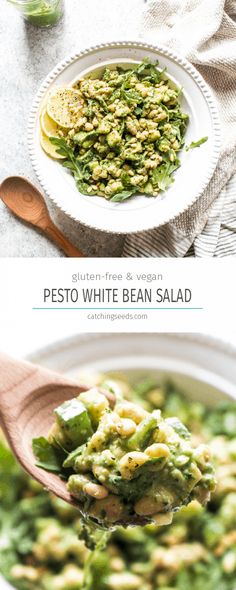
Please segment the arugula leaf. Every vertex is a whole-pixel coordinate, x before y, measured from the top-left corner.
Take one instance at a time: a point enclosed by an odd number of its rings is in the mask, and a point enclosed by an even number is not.
[[[136,107],[134,111],[136,115],[137,116],[141,115],[143,110],[143,107],[137,106],[139,107]]]
[[[71,161],[67,160],[64,160],[62,163],[63,167],[67,168],[73,172],[74,172],[74,165]]]
[[[110,96],[109,102],[111,105],[114,101],[114,100],[118,98],[119,100],[121,93],[121,88],[119,87],[114,90]]]
[[[190,439],[190,433],[189,431],[183,423],[175,417],[171,417],[166,419],[166,422],[171,425],[174,430],[183,438],[187,440]]]
[[[150,62],[149,58],[144,58],[141,63],[137,65],[134,69],[135,73],[138,75],[142,74],[143,72],[152,62]],[[160,64],[159,63],[158,59],[156,62],[156,65]]]
[[[86,447],[86,443],[82,445],[81,445],[72,451],[66,458],[63,464],[63,467],[66,468],[74,467],[74,463],[76,458],[82,454]]]
[[[81,165],[77,160],[74,154],[74,153],[73,149],[69,146],[64,138],[55,138],[51,137],[50,140],[52,144],[58,147],[56,151],[65,157],[67,159],[63,162],[63,166],[68,168],[81,179],[83,178],[83,169]]]
[[[162,75],[165,70],[159,71],[161,70],[157,70],[157,66],[159,65],[159,61],[157,60],[156,62],[152,62],[147,58],[141,62],[141,64],[136,67],[134,71],[139,79],[144,80],[148,80],[152,82],[157,83],[161,80]]]
[[[103,97],[97,96],[93,98],[95,99],[94,100],[98,102],[105,112],[105,113],[109,113],[109,112],[106,102]]]
[[[138,103],[139,104],[143,102],[143,97],[137,92],[131,89],[122,89],[121,91],[121,95],[124,100],[129,104],[134,104]]]
[[[186,152],[190,150],[191,149],[197,148],[201,146],[203,144],[208,140],[208,136],[206,136],[204,137],[199,140],[195,142],[191,142],[191,144],[190,145],[185,147],[185,150]]]
[[[58,150],[56,150],[57,152],[66,157],[67,157],[71,156],[71,152],[73,155],[73,152],[67,144],[66,140],[63,138],[54,137],[50,137],[50,142],[54,145],[58,147]]]
[[[93,194],[91,193],[87,193],[87,186],[84,180],[88,180],[90,177],[90,172],[87,168],[87,162],[80,162],[78,158],[74,154],[73,149],[68,146],[64,138],[50,138],[51,142],[59,148],[56,150],[67,158],[63,163],[63,166],[71,170],[75,178],[76,183],[79,190],[85,194]]]
[[[92,161],[94,157],[94,150],[92,149],[88,149],[86,153],[80,156],[77,156],[76,161],[83,164],[86,164]]]
[[[157,186],[161,191],[165,191],[174,181],[174,180],[171,175],[172,175],[173,171],[178,168],[180,164],[178,158],[175,163],[168,162],[164,162],[155,169],[154,168],[151,180],[154,187]]]
[[[120,178],[122,183],[125,188],[129,188],[129,189],[133,188],[130,181],[131,181],[131,178],[128,173],[129,172],[123,171]]]
[[[93,109],[94,103],[93,99],[88,99],[88,111],[87,113],[89,117],[92,117],[93,115]]]
[[[77,181],[76,179],[76,185],[78,189],[82,194],[91,196],[92,195],[96,194],[95,192],[91,191],[91,189],[90,185],[82,180],[78,179]]]
[[[45,437],[41,436],[41,437],[33,439],[32,444],[33,452],[35,456],[38,460],[36,464],[39,467],[43,469],[51,472],[60,473],[62,470],[62,462],[60,458],[61,454],[59,450],[54,447],[49,443]]]
[[[121,202],[126,200],[132,196],[136,190],[137,189],[133,188],[129,190],[125,190],[115,194],[110,200],[110,201],[115,202]]]

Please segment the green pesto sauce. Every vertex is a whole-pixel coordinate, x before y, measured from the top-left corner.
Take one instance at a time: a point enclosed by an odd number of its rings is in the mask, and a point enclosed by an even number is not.
[[[62,15],[62,0],[56,0],[53,2],[47,2],[46,0],[30,1],[24,5],[20,5],[14,0],[10,0],[14,5],[15,3],[22,12],[25,20],[35,26],[42,27],[46,27],[51,26],[56,24]]]
[[[108,543],[110,539],[112,532],[108,531],[101,530],[89,519],[83,521],[82,529],[81,533],[86,546],[90,551],[84,567],[84,576],[81,588],[81,590],[94,590],[94,585],[96,577],[96,573],[97,565],[100,562],[102,565],[104,552],[107,550]]]

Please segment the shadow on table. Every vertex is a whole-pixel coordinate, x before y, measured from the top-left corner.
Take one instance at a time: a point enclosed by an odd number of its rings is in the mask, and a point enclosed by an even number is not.
[[[41,71],[41,75],[47,74],[65,54],[64,42],[65,38],[66,22],[65,13],[60,20],[55,26],[49,27],[38,27],[31,24],[24,20],[24,28],[25,40],[28,51],[28,58],[31,66],[35,66],[36,71]]]
[[[54,222],[61,230],[72,242],[80,250],[87,256],[92,257],[121,257],[122,254],[125,237],[124,235],[111,234],[103,232],[84,226],[67,216],[53,203],[53,205],[49,204],[49,200],[47,200],[49,210]]]

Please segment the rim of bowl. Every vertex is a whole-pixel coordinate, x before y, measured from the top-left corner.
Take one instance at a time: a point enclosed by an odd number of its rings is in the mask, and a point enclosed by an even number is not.
[[[113,336],[122,337],[126,335],[131,335],[137,334],[133,332],[121,332],[117,333],[102,332],[98,333],[84,333],[74,334],[58,340],[48,345],[39,348],[28,354],[26,358],[31,362],[40,362],[40,360],[47,356],[72,347],[79,342],[83,345],[83,342],[88,342],[92,339],[93,341],[98,340],[101,338],[105,340]],[[168,338],[172,337],[182,341],[186,341],[186,343],[201,344],[232,356],[235,361],[236,359],[236,345],[211,335],[198,333],[185,333],[167,332],[165,333],[157,333],[157,336],[160,336]],[[156,335],[154,332],[141,332],[139,335],[145,334],[151,337]]]
[[[215,170],[220,153],[221,141],[221,127],[218,109],[212,92],[207,84],[201,75],[197,70],[188,60],[162,44],[155,45],[133,40],[134,41],[119,41],[99,44],[75,53],[69,56],[57,64],[49,73],[40,86],[38,91],[34,99],[29,118],[27,135],[28,139],[28,148],[31,161],[36,176],[47,196],[53,201],[55,205],[69,217],[81,225],[97,231],[101,231],[108,234],[122,235],[137,234],[155,229],[155,228],[171,222],[181,214],[188,210],[198,199],[203,193],[210,181]],[[41,173],[41,168],[38,163],[35,148],[35,141],[34,134],[37,121],[37,115],[39,106],[44,95],[50,85],[64,69],[76,61],[81,57],[95,53],[100,50],[120,47],[141,48],[155,51],[168,57],[186,70],[195,81],[203,94],[208,106],[211,115],[214,139],[211,159],[207,174],[204,181],[197,194],[195,194],[190,203],[183,208],[180,206],[173,216],[167,215],[160,226],[153,225],[144,230],[126,232],[122,231],[105,230],[78,219],[64,206],[58,204],[57,200],[47,186],[47,181],[45,181]],[[93,68],[96,69],[97,65]]]
[[[228,377],[211,368],[204,366],[199,362],[196,367],[194,358],[184,360],[183,358],[175,359],[171,357],[170,361],[164,357],[163,364],[158,368],[165,373],[171,373],[186,377],[191,378],[195,381],[201,381],[232,398],[236,400],[236,386],[233,377]],[[135,333],[86,333],[72,335],[57,341],[34,351],[27,357],[30,362],[40,363],[54,355],[60,354],[78,346],[83,347],[83,344],[91,343],[101,340],[103,342],[114,336],[122,338],[128,336],[133,337]],[[205,347],[209,352],[216,353],[225,354],[235,362],[236,358],[236,346],[217,337],[205,334],[199,334],[179,333],[171,332],[159,334],[144,332],[139,335],[151,338],[158,336],[165,339],[167,343],[174,339],[181,344],[193,346],[197,345]],[[135,350],[124,362],[123,372],[128,371],[144,370],[146,366],[146,357],[144,354],[144,364],[137,367],[129,366],[129,361],[131,357],[132,363],[135,357],[141,359],[143,352]],[[122,370],[122,367],[115,367],[111,368],[112,360],[110,357],[106,371],[117,370]],[[149,370],[153,369],[154,354],[148,356],[150,363]],[[85,367],[91,364],[86,360]],[[116,355],[114,355],[114,362],[116,366]],[[64,367],[65,372],[67,368],[67,361]],[[120,359],[120,353],[116,353]],[[71,367],[73,373],[75,367]]]

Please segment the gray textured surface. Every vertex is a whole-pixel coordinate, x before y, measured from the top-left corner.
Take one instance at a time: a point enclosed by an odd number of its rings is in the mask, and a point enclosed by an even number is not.
[[[36,179],[29,160],[26,140],[28,117],[34,95],[44,78],[55,65],[67,55],[95,44],[107,41],[134,39],[138,37],[138,26],[144,0],[65,0],[65,14],[63,19],[54,29],[38,29],[25,24],[13,6],[9,5],[6,0],[0,0],[1,15],[0,24],[0,74],[1,78],[0,97],[1,110],[0,115],[1,134],[0,153],[0,180],[9,175],[24,175],[37,185]],[[63,256],[63,254],[42,235],[13,217],[0,201],[0,257],[46,257]],[[48,201],[49,210],[54,221],[69,238],[89,256],[120,256],[122,251],[123,237],[105,234],[89,229],[66,217],[61,211]]]

